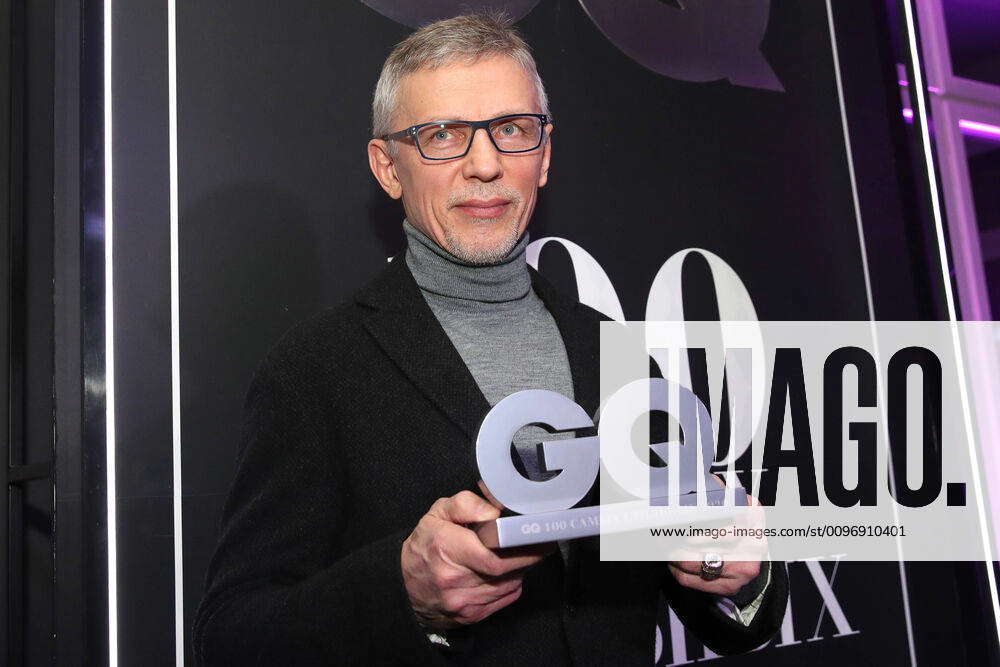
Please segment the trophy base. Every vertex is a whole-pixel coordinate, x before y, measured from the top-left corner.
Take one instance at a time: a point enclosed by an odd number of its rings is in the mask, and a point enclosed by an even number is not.
[[[734,515],[736,506],[747,506],[746,489],[733,488],[733,504],[725,504],[726,489],[716,489],[706,493],[706,505],[699,507],[695,518],[688,512],[673,513],[672,517],[663,515],[667,507],[690,507],[694,504],[684,498],[660,498],[609,505],[574,508],[534,514],[503,517],[471,526],[485,546],[492,548],[506,548],[596,536],[602,533],[615,533],[669,526],[690,524],[693,519],[699,522],[725,519]]]

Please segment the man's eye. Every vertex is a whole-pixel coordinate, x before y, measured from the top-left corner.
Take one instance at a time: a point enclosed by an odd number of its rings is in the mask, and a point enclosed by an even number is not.
[[[433,138],[438,141],[444,141],[450,138],[450,132],[446,130],[439,130],[434,133]]]
[[[517,126],[512,123],[509,123],[504,125],[499,128],[499,133],[505,136],[513,136],[517,134],[519,130]]]

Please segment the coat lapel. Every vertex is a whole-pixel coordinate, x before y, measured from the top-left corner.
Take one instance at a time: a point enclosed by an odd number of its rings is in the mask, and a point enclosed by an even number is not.
[[[405,262],[404,254],[400,253],[373,281],[356,295],[355,299],[362,307],[362,322],[382,349],[423,394],[467,435],[474,440],[480,421],[490,406],[461,357],[421,294]]]

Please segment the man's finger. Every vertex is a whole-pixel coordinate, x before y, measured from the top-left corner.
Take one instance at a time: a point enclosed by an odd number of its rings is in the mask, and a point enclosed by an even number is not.
[[[490,504],[500,510],[504,508],[503,504],[496,499],[489,490],[484,481],[480,479],[478,482],[478,486],[484,497]]]
[[[540,543],[515,547],[509,547],[503,548],[497,551],[498,556],[504,559],[522,556],[537,556],[544,557],[554,553],[558,547],[558,542],[545,542]]]
[[[700,576],[701,568],[702,563],[694,561],[675,561],[668,564],[672,567],[683,572],[697,576]]]
[[[497,552],[485,547],[474,532],[466,529],[465,534],[460,537],[456,537],[451,545],[450,554],[456,564],[472,570],[485,578],[502,576],[516,570],[534,565],[548,554],[535,551],[523,552],[508,554]]]
[[[683,586],[709,593],[728,596],[737,593],[742,586],[740,582],[732,578],[726,577],[722,577],[711,580],[705,580],[700,576],[684,570],[673,563],[668,563],[670,568],[677,581]]]
[[[435,504],[436,509],[432,508],[436,513],[438,517],[453,523],[462,524],[493,520],[500,516],[499,509],[471,491],[463,491],[447,499],[439,505]]]
[[[483,605],[473,605],[461,614],[462,621],[466,623],[472,623],[477,622],[487,617],[495,612],[508,606],[517,600],[520,596],[523,589],[521,586],[517,586],[514,590],[500,598]]]
[[[676,569],[695,576],[701,577],[703,563],[700,561],[673,561],[668,564],[672,566]],[[733,568],[735,564],[728,562],[723,565],[723,570],[716,579],[729,578],[734,578]]]
[[[522,585],[523,581],[523,571],[517,571],[507,576],[483,582],[469,591],[469,600],[471,604],[488,604],[506,596]]]

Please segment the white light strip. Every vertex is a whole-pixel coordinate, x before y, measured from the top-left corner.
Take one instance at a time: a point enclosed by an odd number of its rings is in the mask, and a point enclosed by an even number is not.
[[[922,141],[941,267],[949,318],[953,322],[958,321],[951,281],[951,272],[945,244],[944,226],[935,178],[934,160],[931,150],[929,126],[923,93],[924,87],[920,65],[920,55],[916,40],[916,32],[913,14],[912,0],[903,0],[904,15],[907,26],[907,41],[913,68],[913,92],[911,101]],[[978,457],[976,450],[969,401],[967,394],[964,359],[957,331],[953,328],[953,341],[960,378],[959,386],[963,408],[963,414],[968,440],[968,446],[973,469],[973,480],[979,515],[980,527],[986,555],[985,567],[987,574],[997,636],[1000,640],[1000,602],[997,595],[997,586],[993,566],[992,544],[985,510]]]
[[[859,240],[868,306],[869,318],[872,323],[872,336],[875,341],[875,350],[879,349],[875,327],[875,316],[874,305],[864,232],[849,130],[836,35],[831,0],[826,0],[826,4],[831,46],[845,149],[851,185],[854,210]],[[898,560],[904,614],[906,625],[908,648],[911,666],[917,666],[905,562],[900,538],[896,538],[895,543]],[[884,442],[888,443],[887,419],[882,418]],[[896,525],[900,524],[897,508],[893,505],[894,521]],[[895,495],[894,480],[890,474],[889,481],[890,487]],[[877,380],[880,395],[883,389],[881,377]]]
[[[179,318],[179,274],[177,132],[176,45],[176,0],[168,0],[168,81],[169,135],[170,263],[171,325],[171,366],[173,475],[172,484],[173,506],[175,626],[175,657],[177,667],[184,665],[185,631],[183,595],[184,580],[183,575],[182,508],[180,381]]]
[[[114,296],[113,281],[113,188],[112,91],[112,0],[104,0],[103,13],[103,68],[104,136],[104,230],[105,332],[106,472],[107,526],[109,667],[118,667],[117,587],[117,544],[115,455],[116,451],[115,418]]]
[[[854,165],[842,83],[842,77],[839,62],[839,57],[832,9],[831,0],[826,0],[827,11],[835,78],[837,84],[839,107],[848,169],[850,177],[853,205],[860,246],[863,272],[870,320],[874,322],[875,316],[873,298],[864,232]]]

